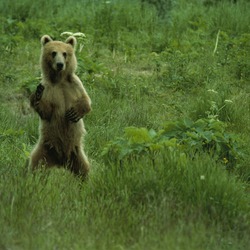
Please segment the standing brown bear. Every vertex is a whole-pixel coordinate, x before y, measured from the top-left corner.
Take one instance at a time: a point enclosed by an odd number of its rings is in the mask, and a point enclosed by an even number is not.
[[[80,79],[74,74],[77,66],[77,62],[74,50],[76,43],[76,39],[71,35],[65,42],[57,41],[53,41],[48,35],[44,35],[41,39],[42,48],[41,55],[42,82],[38,86],[35,93],[31,95],[30,100],[31,106],[40,115],[40,135],[37,143],[30,156],[29,167],[35,169],[42,165],[47,167],[56,166],[63,166],[71,170],[74,174],[86,177],[89,170],[89,163],[82,146],[82,140],[85,133],[84,124],[82,119],[84,115],[91,111],[91,101]]]

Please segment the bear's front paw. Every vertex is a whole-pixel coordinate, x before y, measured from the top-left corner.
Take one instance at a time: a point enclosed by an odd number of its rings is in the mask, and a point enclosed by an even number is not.
[[[37,102],[38,101],[41,99],[44,89],[44,86],[41,84],[40,83],[37,87],[35,94]]]
[[[76,122],[75,123],[79,121],[81,118],[78,113],[73,109],[75,108],[70,108],[70,109],[66,111],[65,116],[66,119],[72,122]]]

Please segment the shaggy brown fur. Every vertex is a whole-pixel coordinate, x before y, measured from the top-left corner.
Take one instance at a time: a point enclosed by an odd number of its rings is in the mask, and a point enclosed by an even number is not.
[[[74,174],[79,175],[86,176],[89,169],[89,163],[83,149],[82,142],[83,136],[85,132],[83,121],[81,118],[91,110],[91,101],[79,78],[75,74],[77,63],[74,51],[76,43],[76,39],[72,36],[67,39],[66,42],[54,41],[46,34],[41,39],[42,47],[41,58],[42,82],[37,88],[36,92],[31,95],[30,100],[31,105],[35,111],[40,115],[40,136],[38,142],[33,150],[31,154],[29,166],[32,170],[42,165],[47,167],[56,166],[63,166],[69,168]]]

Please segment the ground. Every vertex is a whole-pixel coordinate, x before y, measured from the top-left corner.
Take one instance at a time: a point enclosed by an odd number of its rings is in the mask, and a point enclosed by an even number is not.
[[[86,3],[70,0],[62,5],[60,1],[48,1],[42,5],[38,2],[32,4],[29,0],[20,3],[0,3],[1,16],[0,107],[0,201],[0,249],[83,249],[137,249],[222,249],[246,249],[249,244],[249,154],[250,113],[249,94],[249,3],[239,0],[235,5],[225,0],[213,6],[204,6],[201,1],[174,1],[170,9],[166,9],[167,15],[159,15],[153,5],[149,3],[142,6],[140,1],[114,1]],[[92,167],[88,181],[83,183],[66,171],[59,169],[48,171],[41,170],[34,174],[26,173],[25,162],[38,136],[38,117],[29,109],[28,98],[40,81],[39,57],[40,53],[39,38],[44,34],[49,34],[54,38],[65,39],[59,35],[65,31],[74,33],[83,32],[86,36],[77,40],[85,46],[77,48],[78,72],[93,102],[93,111],[84,121],[88,132],[85,143]],[[132,126],[139,131],[162,131],[170,121],[175,125],[182,124],[174,133],[181,132],[179,136],[186,143],[200,142],[201,129],[196,127],[198,136],[195,140],[194,133],[185,134],[183,129],[188,126],[187,117],[195,122],[199,119],[217,120],[213,131],[224,129],[222,140],[234,135],[234,140],[221,150],[226,153],[235,152],[239,157],[229,166],[227,154],[216,160],[206,150],[192,157],[182,150],[184,144],[178,143],[165,152],[158,152],[153,165],[151,155],[132,155],[116,163],[102,151],[109,143],[126,142],[125,129]],[[123,144],[121,148],[134,152],[143,145]],[[219,30],[218,42],[216,47],[216,38]],[[220,156],[216,150],[215,155]]]

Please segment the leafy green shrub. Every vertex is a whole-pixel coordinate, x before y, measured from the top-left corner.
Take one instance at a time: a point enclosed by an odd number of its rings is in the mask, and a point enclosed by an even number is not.
[[[11,18],[7,18],[1,17],[0,20],[0,22],[2,26],[1,40],[0,51],[2,54],[4,53],[8,54],[13,53],[15,48],[17,47],[19,43],[23,41],[23,39],[21,35],[20,37],[19,30],[21,27],[21,22],[18,22],[18,21]]]
[[[219,43],[217,54],[217,62],[219,67],[223,70],[227,67],[229,69],[228,73],[235,79],[241,84],[248,83],[250,79],[249,66],[250,68],[249,58],[250,48],[249,44],[250,34],[245,33],[237,37],[232,38],[225,32],[220,32]]]
[[[179,153],[181,162],[185,162],[185,158],[189,157],[193,158],[195,154],[205,152],[209,154],[219,161],[223,163],[228,167],[233,167],[236,161],[241,157],[242,153],[239,147],[238,137],[237,136],[226,131],[226,124],[212,117],[213,118],[205,118],[194,121],[188,118],[187,118],[173,122],[167,122],[162,130],[156,131],[152,129],[129,127],[125,129],[124,137],[116,139],[108,144],[103,151],[103,155],[109,160],[114,160],[122,162],[125,159],[137,159],[141,156],[145,155],[150,156],[154,165],[157,153],[161,152],[166,149]]]

